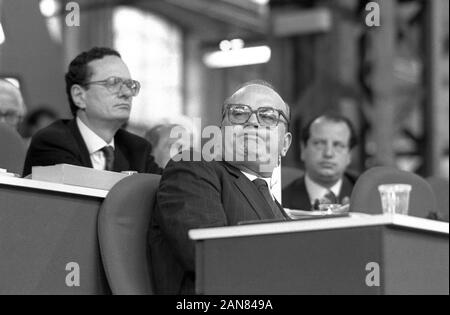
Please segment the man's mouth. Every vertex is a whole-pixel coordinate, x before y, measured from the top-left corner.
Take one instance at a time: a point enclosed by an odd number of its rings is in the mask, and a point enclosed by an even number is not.
[[[330,169],[335,167],[335,163],[327,162],[320,162],[319,165],[323,168],[325,168]]]
[[[125,108],[129,110],[130,108],[131,110],[131,105],[127,103],[120,103],[122,104],[118,104],[114,106],[120,108]]]
[[[242,137],[246,139],[253,140],[263,140],[265,139],[261,136],[256,134],[243,134]]]

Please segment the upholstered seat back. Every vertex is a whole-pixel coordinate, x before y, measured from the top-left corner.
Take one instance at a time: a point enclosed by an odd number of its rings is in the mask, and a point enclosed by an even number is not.
[[[355,212],[362,212],[372,214],[382,214],[381,198],[377,187],[382,184],[397,183],[409,184],[413,187],[410,194],[409,215],[424,218],[432,218],[436,213],[436,201],[435,196],[431,187],[425,180],[416,174],[400,170],[390,167],[375,167],[366,171],[360,176],[355,185],[351,196],[350,211]]]
[[[154,206],[156,193],[160,179],[160,175],[146,174],[136,174],[123,179],[112,188],[101,207],[98,219],[98,233],[102,260],[109,285],[113,294],[153,294],[152,282],[148,256],[147,235],[151,213]]]

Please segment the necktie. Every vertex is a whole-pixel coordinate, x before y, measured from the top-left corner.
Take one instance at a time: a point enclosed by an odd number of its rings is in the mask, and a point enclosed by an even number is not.
[[[323,202],[320,203],[325,203],[334,204],[338,203],[338,200],[335,194],[330,190],[322,197],[322,200]]]
[[[268,187],[267,182],[262,179],[258,178],[254,180],[253,181],[253,182],[261,193],[266,201],[270,207],[275,218],[280,219],[286,219],[281,211],[281,210],[272,198],[271,194]]]
[[[101,149],[103,151],[105,158],[105,170],[110,171],[114,170],[113,169],[114,163],[114,148],[111,146],[106,146]]]
[[[320,199],[315,199],[315,200],[312,207],[313,210],[319,210],[319,205],[322,204],[335,204],[339,203],[338,200],[338,199],[334,193],[330,190],[319,200]]]

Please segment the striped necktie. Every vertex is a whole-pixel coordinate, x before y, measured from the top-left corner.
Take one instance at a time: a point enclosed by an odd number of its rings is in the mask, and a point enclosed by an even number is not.
[[[274,218],[281,219],[285,219],[285,218],[281,210],[273,199],[268,187],[267,182],[262,179],[258,178],[254,180],[253,181],[253,182],[261,193],[266,201],[270,207],[274,216]]]
[[[113,171],[114,163],[114,148],[111,146],[106,146],[101,149],[104,154],[105,158],[105,170],[109,171]]]

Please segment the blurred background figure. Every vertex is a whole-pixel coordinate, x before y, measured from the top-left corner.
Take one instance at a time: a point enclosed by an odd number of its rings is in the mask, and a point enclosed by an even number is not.
[[[311,210],[309,209],[318,210],[321,203],[336,204],[348,204],[356,179],[345,172],[351,161],[351,152],[356,144],[356,139],[354,128],[351,123],[346,117],[336,114],[324,114],[310,121],[302,131],[301,144],[302,151],[301,158],[305,165],[305,175],[296,180],[283,190],[283,205],[288,208],[294,209]]]
[[[164,168],[170,159],[176,154],[182,151],[189,149],[191,136],[189,131],[183,126],[176,124],[159,124],[150,129],[145,135],[145,138],[152,144],[152,154],[155,158],[155,162],[162,168]],[[188,140],[180,134],[188,135]]]
[[[20,90],[16,86],[4,79],[0,79],[0,122],[7,124],[16,130],[18,129],[20,123],[26,112],[26,110]]]
[[[46,127],[59,118],[59,115],[53,110],[49,106],[43,105],[29,112],[25,117],[22,128],[22,134],[25,139],[31,139],[35,133],[42,129]]]

